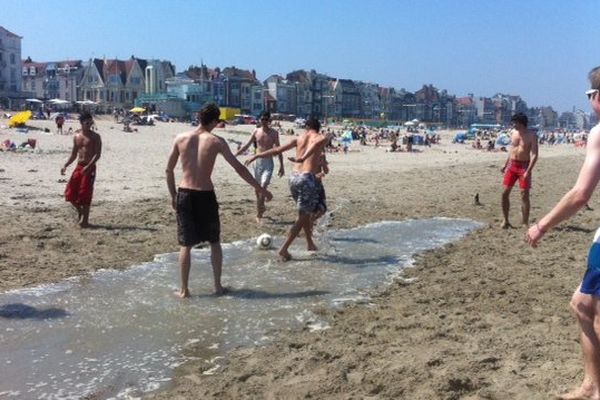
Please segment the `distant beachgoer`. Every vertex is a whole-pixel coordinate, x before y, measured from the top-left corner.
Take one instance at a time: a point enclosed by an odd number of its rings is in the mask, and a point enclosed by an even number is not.
[[[306,234],[307,250],[312,251],[318,250],[312,238],[312,229],[316,215],[326,210],[326,206],[321,182],[316,175],[322,171],[323,165],[323,155],[325,146],[328,140],[326,136],[319,133],[321,123],[316,119],[309,119],[306,123],[306,131],[303,135],[294,138],[286,144],[255,155],[246,161],[246,165],[258,158],[268,158],[296,147],[296,156],[289,159],[295,162],[294,171],[290,178],[290,190],[298,209],[298,216],[291,228],[284,243],[279,250],[278,254],[283,261],[287,261],[291,259],[288,249],[303,228]]]
[[[502,226],[505,230],[512,226],[509,222],[510,196],[512,188],[518,179],[521,191],[522,213],[522,225],[528,225],[529,221],[530,201],[529,194],[530,194],[532,171],[538,159],[538,147],[537,136],[532,132],[527,129],[528,120],[526,115],[522,113],[517,113],[511,118],[514,128],[511,133],[511,149],[508,157],[501,171],[504,175],[503,182],[504,189],[502,195],[502,208],[504,220]]]
[[[260,117],[260,127],[254,130],[248,141],[236,152],[236,156],[244,154],[250,145],[253,144],[257,152],[262,152],[271,149],[280,145],[279,137],[279,133],[274,129],[269,126],[271,117],[269,111],[264,111]],[[274,168],[274,163],[272,158],[263,158],[256,161],[254,171],[254,176],[264,189],[267,189],[271,181]],[[257,211],[256,219],[258,223],[262,222],[263,215],[266,210],[264,198],[260,191],[256,191]],[[283,156],[279,153],[279,165],[278,176],[281,177],[285,174],[283,162]]]
[[[272,198],[271,193],[262,187],[232,153],[226,141],[222,138],[211,133],[219,122],[220,110],[215,104],[209,104],[201,109],[198,116],[200,124],[196,129],[180,134],[175,138],[166,169],[166,179],[171,198],[172,206],[177,214],[177,233],[180,246],[179,261],[181,272],[181,288],[178,295],[183,298],[190,296],[188,286],[191,249],[196,244],[209,241],[211,249],[211,260],[214,278],[215,293],[220,296],[225,290],[221,284],[222,252],[220,241],[220,227],[219,208],[211,176],[217,156],[221,154],[242,179],[252,186],[269,202]],[[177,191],[175,184],[174,168],[181,157],[182,177]]]
[[[96,163],[100,159],[102,150],[102,143],[100,135],[91,129],[94,122],[92,115],[88,112],[83,112],[79,118],[81,125],[81,130],[77,132],[73,139],[73,147],[70,157],[61,169],[61,175],[65,175],[66,169],[77,158],[77,165],[66,187],[65,194],[65,199],[73,205],[78,213],[78,220],[80,227],[84,228],[89,227],[89,216],[96,174]]]
[[[583,382],[579,388],[572,392],[558,397],[562,399],[600,399],[600,228],[595,234],[589,253],[587,264],[587,268],[581,283],[573,295],[570,303],[571,308],[577,319],[581,331],[580,344],[583,352],[584,370]],[[600,179],[600,122],[591,130],[585,159],[573,188],[567,192],[551,211],[529,228],[525,239],[532,247],[536,247],[538,243],[548,230],[576,214],[590,199]],[[597,117],[600,117],[600,66],[593,69],[589,74],[589,78],[592,88],[586,94]]]
[[[63,134],[63,125],[65,121],[64,115],[60,114],[57,117],[56,115],[55,121],[57,128],[57,134]]]
[[[407,152],[412,152],[413,143],[414,141],[414,137],[411,132],[407,137],[406,146]]]

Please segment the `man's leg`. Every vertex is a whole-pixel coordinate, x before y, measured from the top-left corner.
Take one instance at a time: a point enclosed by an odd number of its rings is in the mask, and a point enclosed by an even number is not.
[[[526,226],[530,225],[529,224],[530,202],[529,190],[527,189],[523,189],[525,190],[521,190],[522,216],[522,224]]]
[[[292,226],[285,241],[282,245],[279,251],[279,255],[283,261],[287,261],[291,259],[291,255],[289,254],[288,249],[292,242],[298,235],[300,231],[305,225],[308,219],[310,221],[310,213],[299,212],[298,217]]]
[[[213,270],[215,293],[216,295],[220,295],[224,293],[224,289],[221,284],[222,260],[222,248],[220,242],[216,242],[214,243],[210,243],[211,249],[211,262]]]
[[[598,340],[598,334],[600,331],[600,322],[598,318],[600,307],[598,303],[598,299],[590,295],[581,293],[578,287],[572,297],[570,306],[576,317],[581,330],[580,341],[583,353],[584,369],[584,378],[580,387],[572,392],[559,396],[560,399],[600,399],[599,378],[600,380],[600,344]]]
[[[190,259],[191,247],[182,246],[180,249],[179,258],[180,269],[181,279],[181,288],[179,293],[179,297],[184,298],[189,297],[190,293],[189,294],[188,284],[190,268]]]
[[[82,205],[81,207],[80,205],[81,215],[81,219],[79,223],[79,224],[81,228],[85,228],[89,227],[89,221],[90,205]]]
[[[318,214],[311,214],[310,216],[305,223],[303,227],[307,243],[307,250],[310,251],[317,251],[318,249],[316,245],[313,240],[312,234],[315,220],[316,220],[316,215]]]
[[[505,229],[511,227],[509,220],[510,198],[510,194],[512,189],[512,187],[508,186],[506,186],[502,194],[502,209],[504,221],[503,220],[502,228]]]

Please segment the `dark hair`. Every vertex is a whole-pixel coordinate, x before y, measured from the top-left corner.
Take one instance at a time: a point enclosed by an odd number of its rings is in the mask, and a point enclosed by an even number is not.
[[[267,118],[265,119],[271,120],[271,115],[269,111],[263,111],[260,115],[259,119],[261,120]]]
[[[311,118],[306,121],[305,126],[306,128],[315,130],[315,131],[319,132],[321,125],[318,119],[314,118]]]
[[[520,112],[518,113],[513,115],[511,119],[511,122],[515,122],[524,125],[524,127],[527,127],[528,123],[528,119],[526,115],[524,113]]]
[[[206,105],[199,111],[200,123],[203,127],[215,122],[219,121],[220,117],[220,109],[215,103],[211,103]]]
[[[600,89],[600,66],[594,68],[589,72],[588,77],[590,81],[591,87],[593,89]]]
[[[88,120],[93,119],[93,118],[92,114],[88,111],[85,111],[81,113],[79,117],[79,121],[82,122]]]

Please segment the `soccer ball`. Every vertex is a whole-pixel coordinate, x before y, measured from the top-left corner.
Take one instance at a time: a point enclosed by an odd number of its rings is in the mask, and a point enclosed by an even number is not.
[[[272,238],[269,234],[265,233],[263,233],[258,237],[256,241],[257,245],[260,249],[268,249],[271,247],[272,243]]]

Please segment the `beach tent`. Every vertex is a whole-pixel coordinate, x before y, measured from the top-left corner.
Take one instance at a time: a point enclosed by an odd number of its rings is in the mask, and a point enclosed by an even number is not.
[[[409,122],[405,122],[404,125],[405,126],[410,127],[415,126],[415,123],[411,121],[407,121]]]
[[[32,112],[28,110],[26,111],[20,112],[16,114],[9,119],[8,126],[11,127],[15,127],[24,125],[32,116]]]
[[[146,109],[141,107],[135,107],[129,110],[129,111],[133,113],[141,113],[146,111]]]
[[[509,135],[504,133],[500,135],[499,135],[495,142],[496,146],[507,146],[510,144],[511,140]]]
[[[464,143],[467,138],[467,137],[466,133],[462,132],[458,133],[457,132],[452,140],[452,143]]]

